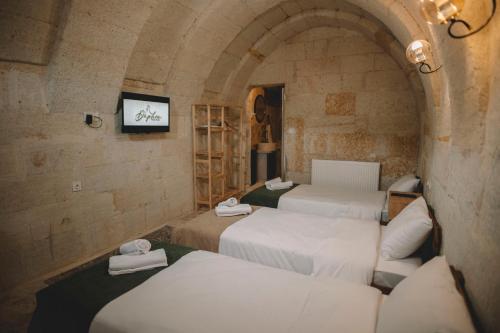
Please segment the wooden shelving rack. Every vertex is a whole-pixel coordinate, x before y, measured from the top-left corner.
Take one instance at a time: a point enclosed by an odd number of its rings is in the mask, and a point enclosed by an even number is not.
[[[218,203],[229,197],[238,195],[243,189],[243,169],[245,156],[242,152],[242,110],[233,109],[226,106],[199,104],[192,105],[193,147],[194,175],[193,175],[195,206],[196,212],[202,207],[211,209]]]

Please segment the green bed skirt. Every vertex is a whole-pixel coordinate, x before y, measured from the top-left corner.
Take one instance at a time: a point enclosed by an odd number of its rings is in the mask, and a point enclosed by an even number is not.
[[[250,192],[243,196],[240,200],[241,203],[246,203],[251,205],[267,207],[273,208],[277,208],[280,196],[295,188],[299,184],[294,184],[291,188],[287,189],[273,191],[269,190],[264,186],[262,186]]]
[[[76,273],[41,290],[36,294],[37,307],[33,315],[28,332],[63,332],[67,333],[74,332],[87,332],[94,317],[105,305],[121,295],[132,289],[160,271],[169,267],[162,267],[130,274],[112,276],[108,274],[108,260],[104,260],[86,269]],[[166,253],[169,266],[173,264],[183,256],[195,250],[191,248],[159,242],[152,242],[152,249],[164,248]]]

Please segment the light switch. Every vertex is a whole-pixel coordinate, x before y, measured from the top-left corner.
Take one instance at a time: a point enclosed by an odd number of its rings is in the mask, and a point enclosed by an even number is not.
[[[73,181],[72,184],[72,191],[74,192],[78,192],[82,190],[82,186],[81,181],[77,180],[79,181]]]

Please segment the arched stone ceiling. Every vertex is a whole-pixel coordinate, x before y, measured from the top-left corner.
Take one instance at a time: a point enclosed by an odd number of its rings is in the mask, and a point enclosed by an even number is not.
[[[238,101],[238,97],[241,92],[246,92],[245,84],[253,71],[262,61],[267,56],[282,42],[293,36],[306,30],[318,27],[341,27],[359,32],[377,44],[393,57],[409,78],[416,93],[422,93],[422,88],[414,67],[407,62],[401,45],[384,25],[377,20],[366,15],[361,12],[357,13],[322,9],[310,9],[290,17],[273,28],[247,49],[242,49],[237,53],[225,50],[223,54],[215,66],[206,82],[205,91],[206,98],[213,94],[221,94],[224,100],[231,100]],[[235,56],[241,59],[238,67],[229,75],[227,69],[219,66],[221,59],[228,56]]]
[[[359,25],[373,25],[375,21],[384,23],[402,46],[417,38],[425,38],[428,33],[425,25],[420,26],[412,13],[417,13],[414,3],[410,9],[406,1],[398,0],[313,0],[265,1],[249,0],[230,1],[218,0],[206,3],[171,0],[160,4],[144,27],[131,58],[127,72],[127,78],[165,84],[167,94],[193,97],[199,101],[207,83],[207,90],[219,91],[226,83],[225,79],[236,69],[241,66],[242,59],[249,57],[255,43],[266,35],[272,45],[275,28],[295,16],[303,18],[275,39],[276,44],[288,34],[292,35],[302,31],[307,27],[317,26],[318,22],[331,26],[333,16],[358,15],[356,24],[350,19],[344,20],[343,24],[350,24],[352,28]],[[435,100],[431,104],[439,104],[437,75],[424,80],[424,86],[428,96]],[[178,36],[169,36],[172,30],[165,34],[152,33],[166,28],[169,23],[165,22],[165,14],[179,22],[174,25]],[[310,16],[302,13],[327,9],[333,12],[329,16],[324,14],[321,22]],[[379,39],[379,44],[391,43],[379,35],[372,36]],[[176,46],[154,47],[165,42]],[[214,85],[218,78],[218,88],[214,89]],[[264,47],[261,47],[262,54],[265,55]],[[394,55],[402,52],[390,52]]]

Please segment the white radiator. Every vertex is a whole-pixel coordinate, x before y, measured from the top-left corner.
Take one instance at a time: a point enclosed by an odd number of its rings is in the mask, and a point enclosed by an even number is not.
[[[325,185],[339,187],[352,190],[367,192],[378,191],[379,185],[380,163],[376,162],[337,161],[333,160],[312,160],[312,172],[311,181],[312,185]]]

